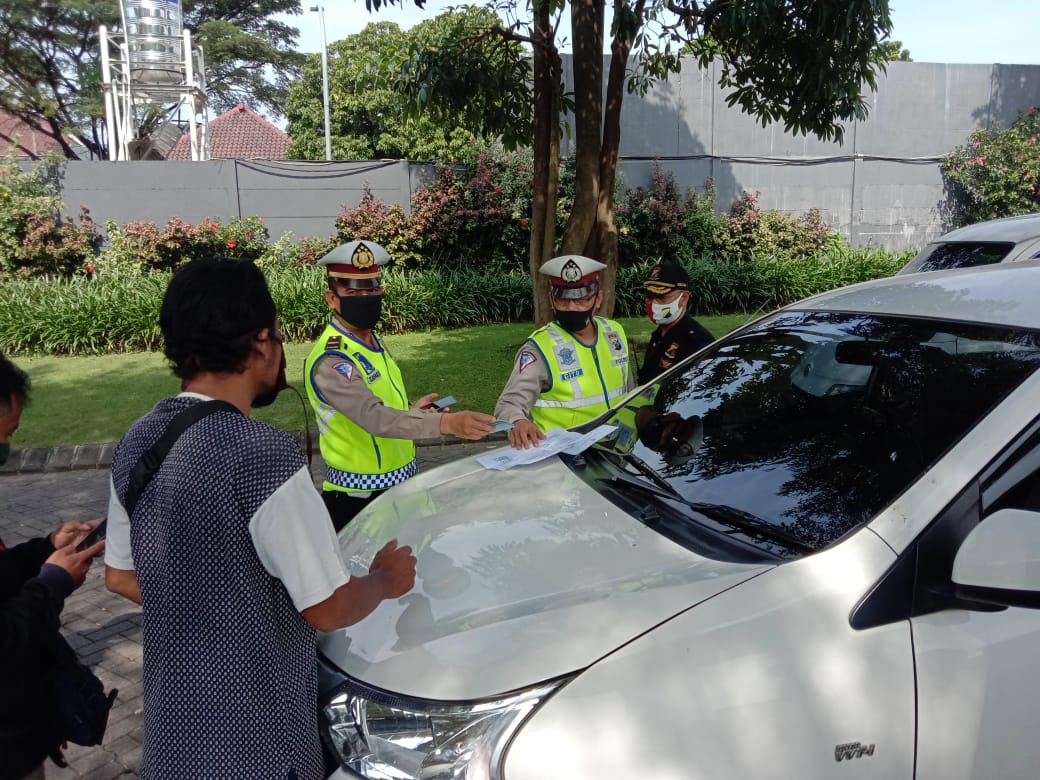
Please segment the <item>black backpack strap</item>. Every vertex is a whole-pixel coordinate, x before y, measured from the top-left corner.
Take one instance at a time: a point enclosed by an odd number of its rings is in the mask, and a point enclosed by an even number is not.
[[[129,486],[123,503],[128,517],[132,516],[135,507],[146,486],[162,464],[173,445],[188,428],[203,418],[217,412],[228,411],[240,414],[239,410],[229,402],[218,400],[212,400],[193,404],[175,416],[157,442],[145,452],[135,466],[131,474]]]

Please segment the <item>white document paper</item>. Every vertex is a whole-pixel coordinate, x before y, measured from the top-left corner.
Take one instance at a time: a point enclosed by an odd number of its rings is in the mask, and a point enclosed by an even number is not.
[[[521,450],[511,449],[479,457],[478,462],[489,470],[506,470],[514,467],[538,462],[561,453],[576,454],[608,435],[614,433],[615,427],[611,425],[601,425],[587,433],[581,434],[563,429],[552,429],[546,435],[546,439],[539,442],[539,446]]]

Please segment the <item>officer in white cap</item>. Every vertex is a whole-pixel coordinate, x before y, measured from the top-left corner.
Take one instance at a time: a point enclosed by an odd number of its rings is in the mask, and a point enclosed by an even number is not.
[[[539,269],[549,277],[555,320],[533,333],[519,349],[511,375],[496,404],[495,417],[514,423],[509,432],[511,445],[519,449],[537,445],[549,429],[560,427],[568,428],[589,420],[614,407],[633,386],[628,342],[623,328],[616,322],[594,315],[602,302],[599,273],[606,265],[581,255],[568,255],[551,259]]]
[[[354,241],[334,248],[317,262],[329,274],[325,298],[333,314],[305,362],[306,391],[317,418],[321,452],[327,468],[322,492],[337,531],[379,494],[416,473],[414,440],[448,434],[467,439],[479,439],[493,431],[491,415],[468,411],[437,413],[430,405],[439,395],[431,392],[410,406],[399,368],[374,331],[382,310],[383,286],[379,268],[390,260],[385,249],[372,241]]]

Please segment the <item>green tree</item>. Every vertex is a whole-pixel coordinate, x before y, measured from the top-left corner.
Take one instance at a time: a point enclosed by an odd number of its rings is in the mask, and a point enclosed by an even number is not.
[[[536,318],[542,323],[552,315],[545,282],[534,272],[554,254],[581,253],[607,263],[605,310],[613,310],[613,282],[617,267],[618,238],[613,206],[622,104],[626,91],[644,91],[655,81],[681,69],[680,51],[692,52],[702,68],[714,60],[719,66],[719,84],[728,91],[727,102],[766,123],[781,121],[787,131],[842,141],[845,121],[865,118],[868,106],[861,93],[865,85],[873,88],[886,60],[879,46],[891,29],[887,0],[619,0],[613,6],[609,68],[604,73],[605,0],[579,0],[570,3],[574,79],[575,199],[562,240],[556,246],[554,229],[559,170],[560,117],[566,101],[561,91],[562,69],[556,35],[561,17],[569,8],[562,0],[533,0],[531,20],[512,18],[512,3],[502,2],[503,22],[487,32],[529,46],[533,102],[534,196],[531,222],[530,269],[536,281]],[[402,75],[402,88],[414,105],[435,100],[458,107],[468,121],[479,107],[464,86],[484,77],[490,84],[498,72],[471,58],[463,60],[456,49],[433,51]],[[488,94],[509,94],[515,83],[502,83]],[[452,58],[479,72],[463,74]],[[459,75],[454,79],[442,77],[451,71]]]
[[[880,42],[879,48],[883,58],[887,61],[899,61],[912,62],[909,50],[903,47],[903,42],[888,40]]]
[[[296,51],[299,30],[273,17],[277,14],[302,14],[302,7],[298,0],[184,0],[185,26],[204,49],[208,82],[207,91],[212,107],[220,113],[242,103],[275,116],[282,116],[290,84],[299,78],[306,55]]]
[[[1035,106],[1021,112],[1009,128],[978,129],[970,133],[966,145],[957,147],[945,157],[941,167],[948,186],[954,219],[956,225],[965,225],[993,218],[1020,215],[1040,211],[1040,113]]]
[[[0,105],[56,140],[69,158],[77,156],[64,134],[77,135],[93,155],[104,156],[105,150],[98,27],[103,24],[117,31],[121,25],[118,3],[113,0],[5,0],[0,17]],[[295,51],[298,30],[269,17],[278,13],[302,13],[297,0],[184,0],[185,25],[205,51],[211,104],[218,112],[241,102],[279,115],[290,83],[296,76],[304,56]]]
[[[5,8],[0,14],[0,106],[15,114],[39,131],[55,139],[69,158],[76,156],[64,133],[78,134],[90,150],[97,154],[103,146],[98,119],[104,115],[98,63],[99,57],[97,29],[100,24],[115,25],[119,19],[119,6],[109,0],[10,0],[5,0]]]
[[[491,11],[470,6],[444,13],[403,32],[395,22],[377,22],[367,25],[362,31],[328,46],[330,127],[334,159],[400,158],[446,161],[472,158],[469,148],[474,137],[489,140],[498,135],[526,135],[530,125],[522,120],[524,110],[529,111],[529,101],[522,99],[514,106],[508,96],[500,100],[471,84],[470,93],[482,109],[469,112],[464,122],[461,110],[426,99],[426,92],[415,100],[415,110],[410,111],[395,88],[416,57],[447,48],[470,57],[503,61],[502,52],[512,46],[512,62],[519,62],[520,46],[514,43],[505,45],[500,37],[489,38],[494,47],[480,45],[479,36],[499,21]],[[287,133],[294,139],[288,156],[299,159],[324,159],[324,125],[320,55],[311,55],[304,67],[302,78],[292,86],[286,103]],[[456,56],[450,59],[453,70],[445,76],[455,78],[455,66],[465,69],[467,64]]]

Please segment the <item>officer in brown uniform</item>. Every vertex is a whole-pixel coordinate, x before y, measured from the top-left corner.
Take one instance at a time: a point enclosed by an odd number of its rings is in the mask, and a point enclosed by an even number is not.
[[[320,448],[327,467],[322,494],[338,531],[377,495],[415,474],[415,440],[449,434],[475,441],[494,431],[491,415],[471,411],[439,412],[430,405],[439,395],[432,392],[410,405],[399,368],[374,330],[382,311],[383,286],[379,268],[390,260],[384,248],[374,242],[355,241],[334,248],[317,263],[328,271],[328,285],[324,296],[333,314],[306,361],[306,391],[316,415],[320,436]]]
[[[714,336],[688,312],[690,298],[688,273],[676,263],[659,263],[651,269],[643,286],[645,293],[645,304],[647,316],[658,326],[652,334],[638,377],[639,384],[645,384],[669,368],[715,340]]]
[[[633,385],[627,338],[620,323],[594,315],[602,302],[598,273],[605,265],[584,256],[568,255],[549,260],[539,270],[550,277],[554,320],[533,333],[518,351],[512,372],[496,405],[495,416],[514,424],[508,435],[513,448],[528,448],[545,438],[545,432],[553,428],[568,428],[589,420],[616,406]]]

